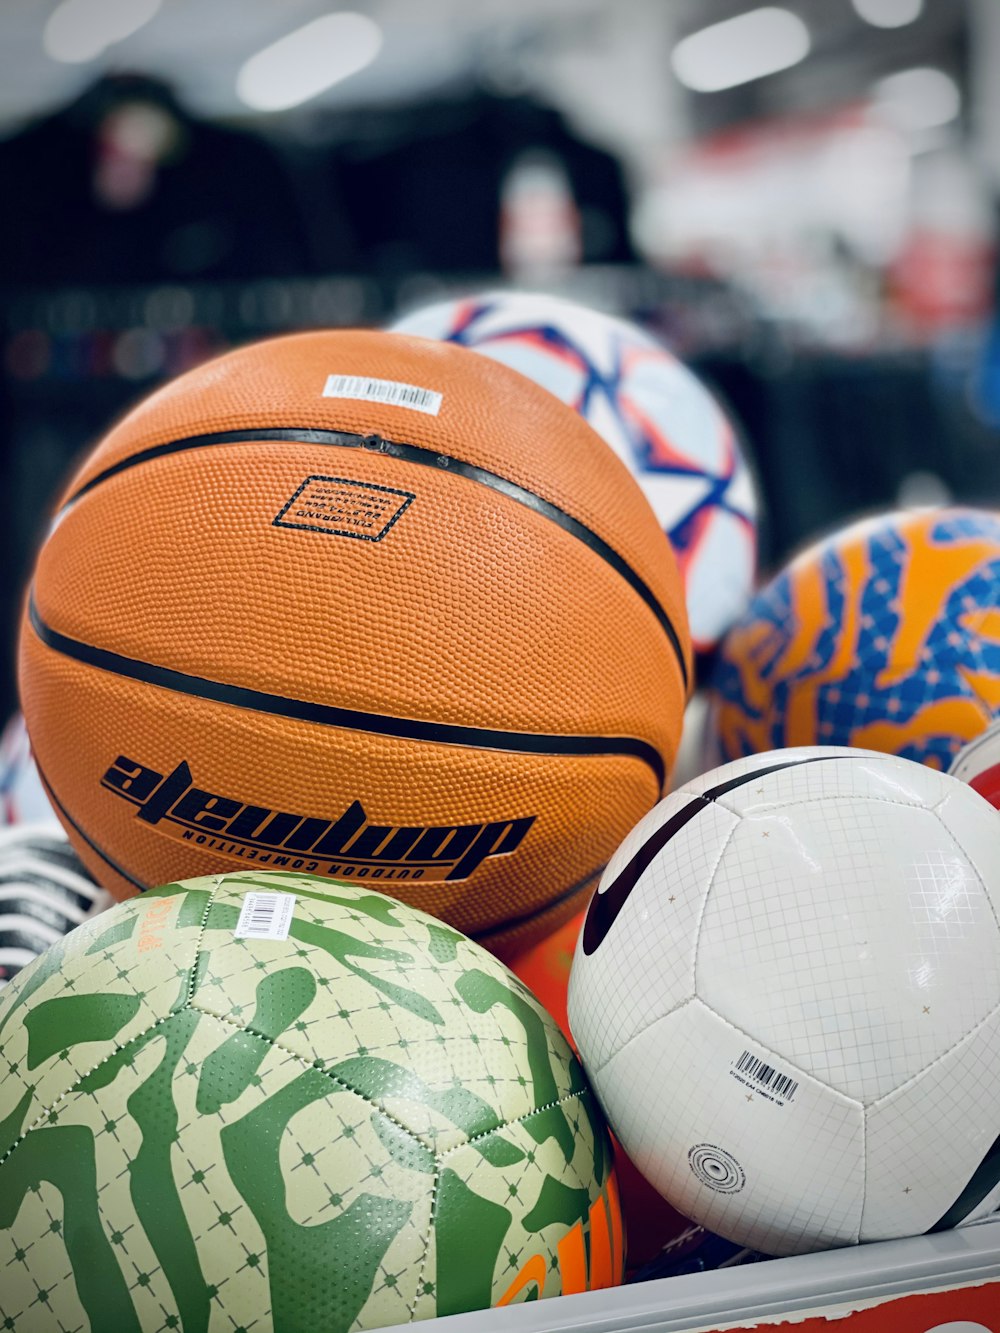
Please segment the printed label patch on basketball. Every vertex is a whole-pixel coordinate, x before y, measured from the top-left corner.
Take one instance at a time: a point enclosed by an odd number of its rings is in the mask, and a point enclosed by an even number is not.
[[[373,402],[402,407],[434,416],[438,415],[443,401],[443,395],[433,390],[400,382],[384,380],[370,377],[337,375],[332,374],[327,377],[322,396],[329,398],[350,399]]]
[[[383,539],[416,497],[413,493],[351,479],[313,475],[306,478],[274,519],[273,526],[326,533],[331,535],[377,542]]]
[[[234,937],[247,939],[287,940],[297,897],[291,894],[272,892],[249,892],[244,897],[238,921],[234,930]]]

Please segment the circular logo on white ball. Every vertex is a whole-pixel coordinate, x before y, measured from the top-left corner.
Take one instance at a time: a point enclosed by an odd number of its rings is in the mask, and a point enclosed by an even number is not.
[[[745,1184],[745,1174],[741,1166],[731,1154],[713,1144],[704,1143],[693,1146],[689,1151],[688,1160],[692,1172],[701,1183],[718,1192],[729,1194],[739,1192]]]

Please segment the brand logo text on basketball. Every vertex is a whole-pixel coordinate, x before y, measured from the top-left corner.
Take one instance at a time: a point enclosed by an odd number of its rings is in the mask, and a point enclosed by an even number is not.
[[[355,799],[339,818],[327,819],[271,809],[196,787],[188,764],[184,760],[166,775],[124,756],[118,756],[102,777],[102,787],[137,806],[137,818],[165,833],[222,855],[240,857],[258,864],[359,879],[461,880],[469,877],[487,858],[513,853],[528,833],[537,816],[459,825],[398,826],[371,824],[361,803]]]

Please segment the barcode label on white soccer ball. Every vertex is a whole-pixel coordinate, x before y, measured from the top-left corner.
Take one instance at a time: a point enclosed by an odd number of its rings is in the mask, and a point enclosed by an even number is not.
[[[730,1072],[746,1086],[753,1086],[763,1095],[782,1104],[792,1100],[798,1087],[798,1082],[745,1049],[735,1062],[734,1067]]]
[[[297,896],[283,893],[264,893],[252,892],[245,895],[237,924],[234,931],[234,938],[278,940],[287,940]]]
[[[322,397],[339,398],[383,403],[407,408],[434,416],[438,415],[443,401],[443,395],[436,391],[404,383],[368,377],[331,375],[327,378]]]

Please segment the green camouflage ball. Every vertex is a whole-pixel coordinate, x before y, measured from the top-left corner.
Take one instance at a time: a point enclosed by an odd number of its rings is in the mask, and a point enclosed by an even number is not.
[[[622,1277],[622,1237],[608,1136],[578,1062],[550,1016],[506,968],[462,935],[420,912],[364,888],[292,874],[235,873],[171,884],[118,905],[66,936],[0,992],[0,1329],[18,1333],[240,1333],[340,1333],[607,1285]]]

